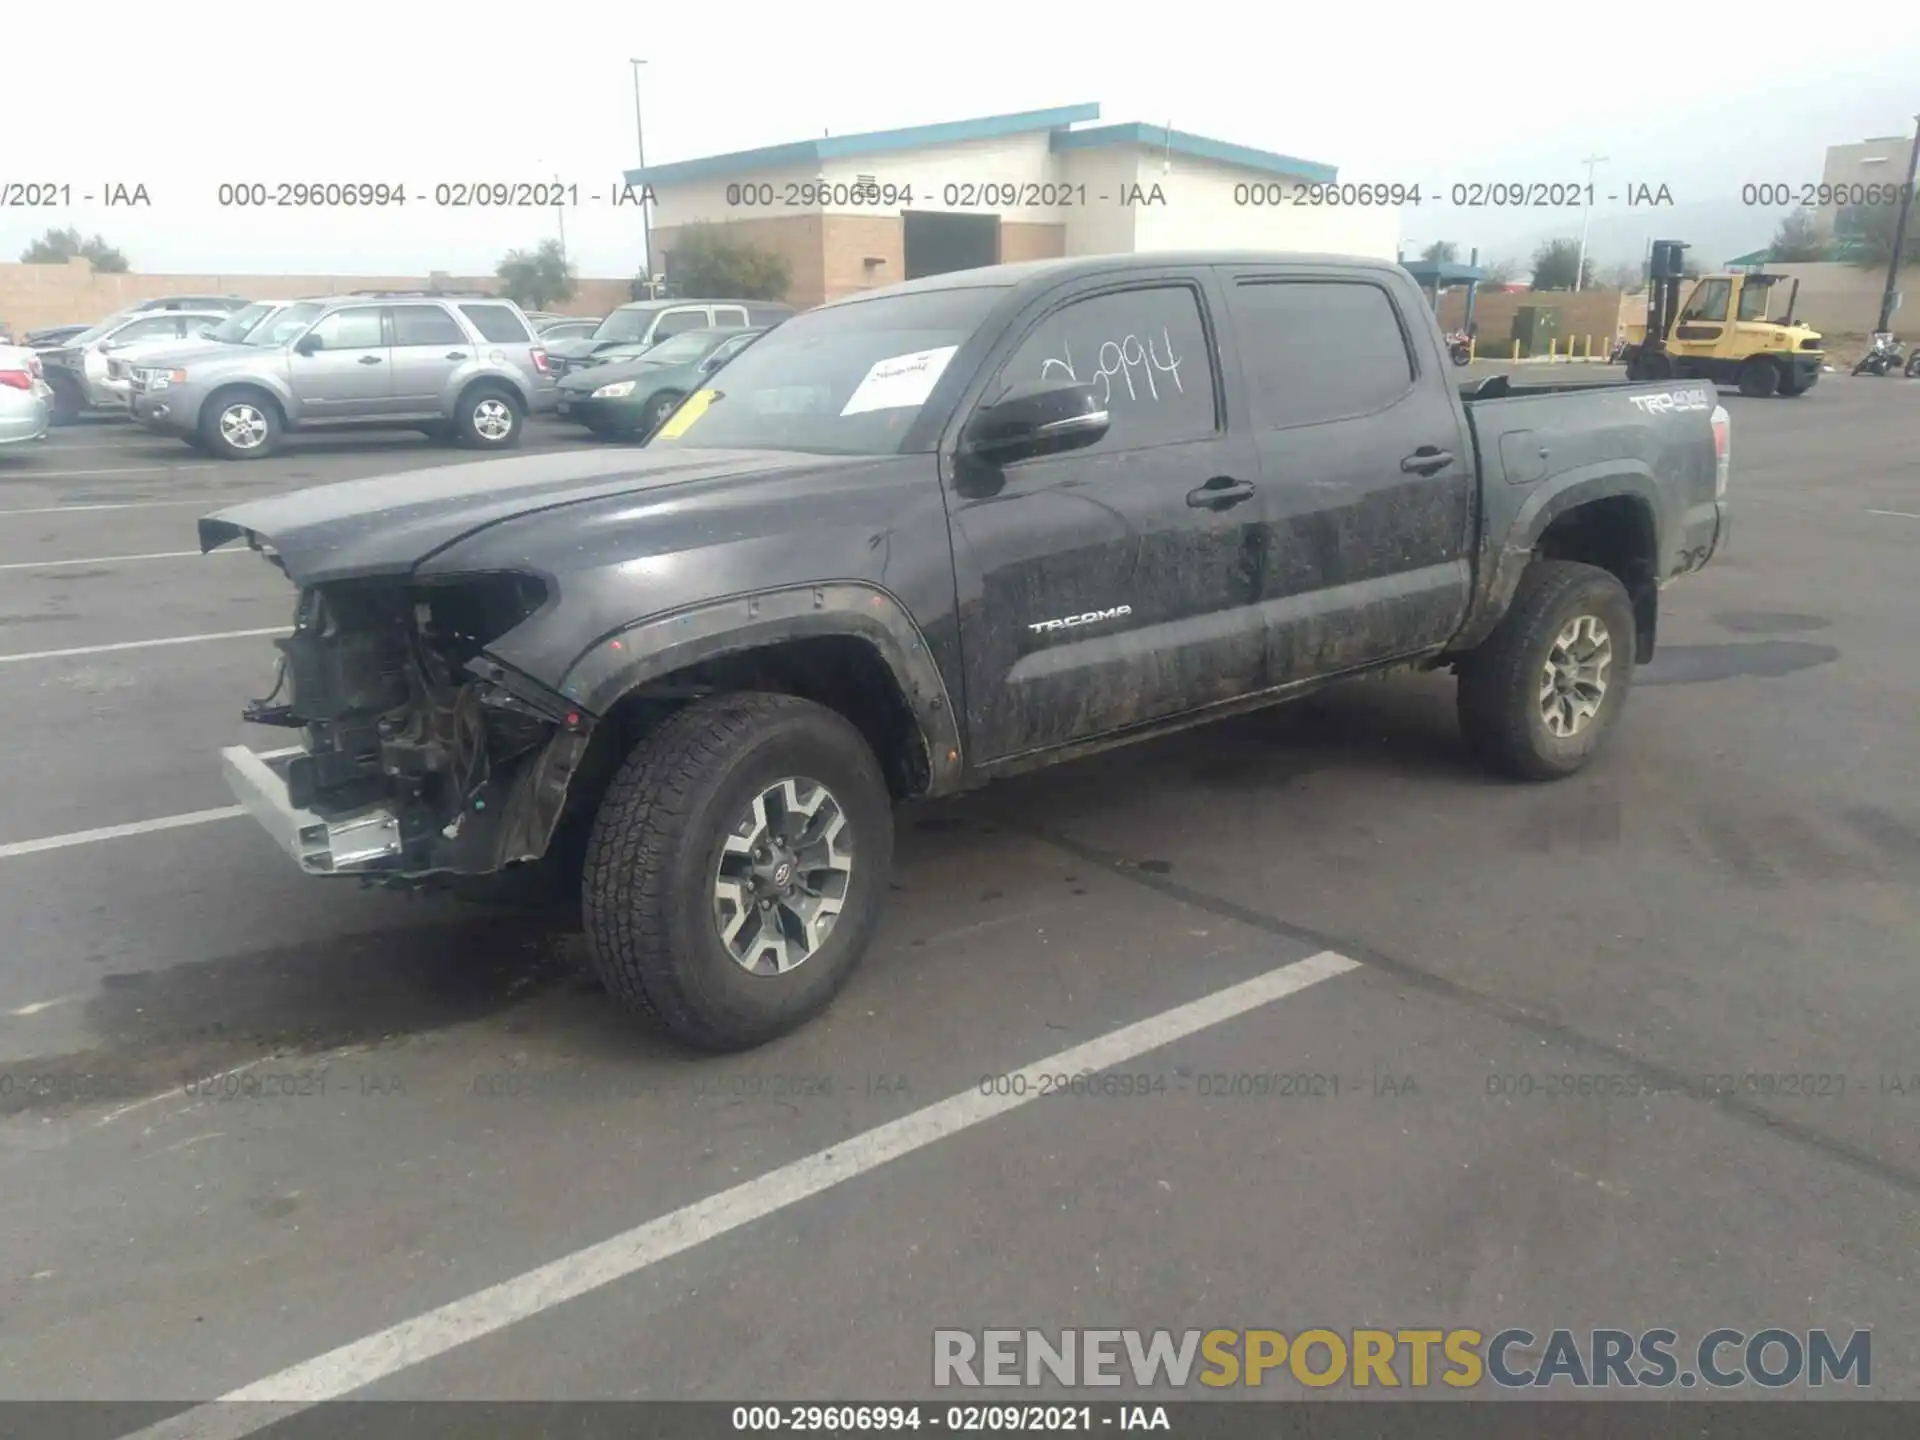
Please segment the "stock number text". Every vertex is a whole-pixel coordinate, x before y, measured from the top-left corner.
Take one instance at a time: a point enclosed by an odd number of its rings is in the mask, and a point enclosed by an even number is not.
[[[1899,205],[1904,188],[1896,183],[1808,183],[1798,184],[1761,182],[1742,185],[1741,202],[1746,206],[1820,208],[1830,206]]]
[[[406,204],[407,196],[404,185],[381,182],[234,182],[220,184],[216,194],[217,203],[223,207],[272,208],[312,208],[363,207],[374,208]]]

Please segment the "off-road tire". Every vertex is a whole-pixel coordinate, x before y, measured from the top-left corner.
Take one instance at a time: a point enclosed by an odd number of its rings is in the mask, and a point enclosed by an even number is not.
[[[463,447],[488,452],[502,452],[518,448],[522,444],[525,430],[525,411],[517,395],[505,386],[491,383],[476,386],[460,396],[453,424],[456,439]],[[507,428],[502,434],[489,433],[499,413],[495,406],[504,406]]]
[[[218,392],[208,398],[202,409],[197,433],[205,453],[224,460],[237,461],[265,459],[277,453],[282,443],[284,427],[277,404],[264,393],[253,388],[242,387]],[[227,417],[243,409],[259,423],[261,438],[249,445],[239,444],[227,437]]]
[[[1756,357],[1744,362],[1738,374],[1738,391],[1744,397],[1760,399],[1771,398],[1780,387],[1781,378],[1779,368],[1772,360]]]
[[[1534,561],[1523,575],[1510,607],[1488,638],[1458,666],[1457,712],[1464,740],[1478,759],[1498,773],[1521,781],[1561,779],[1582,769],[1610,735],[1629,694],[1637,644],[1634,608],[1625,588],[1615,575],[1596,567],[1569,561]],[[1612,646],[1612,659],[1600,708],[1578,733],[1562,738],[1549,731],[1540,704],[1541,679],[1556,640],[1566,626],[1582,615],[1595,616],[1605,627]]]
[[[735,693],[699,699],[660,722],[629,754],[602,798],[589,835],[582,882],[582,916],[594,968],[611,994],[640,1016],[688,1046],[711,1051],[738,1051],[758,1046],[797,1027],[825,1008],[857,966],[871,941],[888,888],[892,846],[892,804],[879,764],[860,733],[843,716],[809,701],[779,694]],[[723,843],[737,813],[768,785],[797,775],[827,786],[847,818],[855,856],[843,912],[817,951],[782,975],[752,975],[726,950],[714,918],[714,879]]]

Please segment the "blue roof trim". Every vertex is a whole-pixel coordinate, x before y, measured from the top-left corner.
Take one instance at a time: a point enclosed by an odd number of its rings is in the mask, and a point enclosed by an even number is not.
[[[766,172],[840,159],[897,152],[1059,128],[1100,118],[1100,105],[1093,103],[818,139],[705,157],[625,171],[627,184],[673,184],[747,172]]]
[[[1160,126],[1135,123],[1099,127],[1095,129],[1058,133],[1050,141],[1054,151],[1122,145],[1134,145],[1253,170],[1283,175],[1317,183],[1331,183],[1337,179],[1337,167],[1206,138]]]
[[[1486,276],[1485,268],[1458,262],[1433,262],[1421,260],[1406,260],[1398,263],[1422,286],[1437,284],[1452,284],[1484,280]]]

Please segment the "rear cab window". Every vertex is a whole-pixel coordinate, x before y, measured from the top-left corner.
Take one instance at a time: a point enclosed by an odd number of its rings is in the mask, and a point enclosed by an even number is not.
[[[485,340],[495,343],[518,344],[532,343],[533,338],[526,325],[512,308],[504,305],[483,303],[465,303],[458,308]]]

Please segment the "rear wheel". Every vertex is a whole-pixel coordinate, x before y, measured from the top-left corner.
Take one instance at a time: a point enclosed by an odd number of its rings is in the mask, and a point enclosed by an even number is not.
[[[1757,356],[1745,361],[1738,374],[1738,393],[1750,398],[1770,398],[1780,387],[1781,378],[1779,368],[1772,359]]]
[[[1477,756],[1497,772],[1518,779],[1536,781],[1562,778],[1582,768],[1610,734],[1630,689],[1637,644],[1634,610],[1626,589],[1611,572],[1573,561],[1537,561],[1525,571],[1509,610],[1486,641],[1459,666],[1458,713],[1464,738]]]
[[[748,1049],[790,1031],[826,1007],[858,964],[870,943],[888,887],[892,845],[891,799],[876,759],[857,729],[833,710],[783,694],[738,693],[706,697],[671,715],[634,747],[600,803],[588,842],[582,889],[582,914],[596,971],[615,997],[689,1046],[722,1051]]]
[[[249,460],[265,458],[278,451],[283,431],[278,408],[266,395],[254,390],[233,390],[214,394],[203,408],[198,436],[207,453],[226,460]]]

